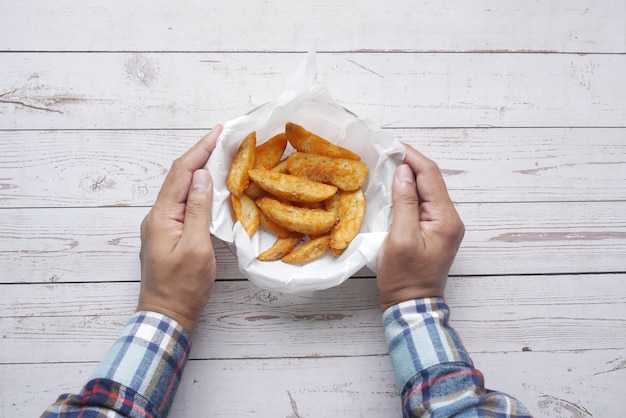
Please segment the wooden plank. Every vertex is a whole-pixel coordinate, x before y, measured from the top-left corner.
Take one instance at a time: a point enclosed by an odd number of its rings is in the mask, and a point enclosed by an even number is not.
[[[384,127],[481,127],[485,126],[520,127],[623,127],[626,119],[626,103],[622,98],[626,85],[621,71],[626,65],[626,54],[604,55],[542,54],[439,54],[373,53],[369,54],[317,54],[318,78],[345,108]],[[0,55],[3,70],[0,79],[0,129],[105,129],[206,128],[237,117],[278,96],[304,57],[300,54],[214,53],[5,53]]]
[[[619,285],[626,279],[625,273],[617,274],[565,275],[546,276],[542,275],[474,277],[452,276],[447,285],[447,301],[457,309],[482,309],[489,307],[503,308],[513,305],[525,307],[544,306],[548,309],[563,306],[582,306],[592,304],[616,305],[626,301],[626,288]],[[44,317],[64,317],[74,315],[78,310],[85,316],[131,315],[135,308],[139,289],[139,283],[95,282],[91,283],[59,283],[16,285],[2,285],[4,298],[0,299],[0,318]],[[377,296],[374,282],[367,278],[354,278],[335,288],[317,292],[308,296],[291,295],[261,289],[246,281],[217,281],[215,297],[210,302],[209,307],[225,298],[223,309],[233,304],[235,300],[259,307],[269,308],[294,305],[317,309],[319,300],[329,300],[339,306],[357,306],[348,302],[352,294],[364,299],[353,304],[363,304],[368,310],[375,305]],[[30,292],[27,300],[22,299],[26,288]],[[83,295],[77,299],[76,294]]]
[[[556,203],[484,204],[467,204],[457,205],[457,209],[466,226],[466,234],[456,260],[451,270],[452,274],[539,274],[562,273],[625,272],[626,264],[623,255],[625,250],[624,229],[626,225],[620,214],[622,203],[585,202],[575,203]]]
[[[550,277],[534,276],[451,278],[447,290],[447,300],[452,310],[451,323],[460,334],[468,350],[473,353],[498,352],[604,350],[623,347],[626,343],[626,333],[615,330],[626,329],[626,312],[623,308],[626,298],[626,274],[584,276],[576,275]],[[384,340],[375,279],[352,279],[338,287],[306,296],[296,296],[263,290],[247,282],[218,282],[204,315],[195,333],[191,357],[195,359],[329,357],[383,355],[388,351]],[[0,305],[0,327],[6,349],[0,355],[0,363],[87,362],[100,359],[119,334],[128,318],[135,310],[139,287],[138,283],[94,283],[90,284],[2,285],[3,299]]]
[[[25,2],[5,1],[0,4],[0,50],[19,51],[248,51],[306,51],[312,49],[340,51],[469,51],[484,50],[510,51],[600,52],[617,53],[626,50],[626,37],[623,23],[626,19],[626,9],[622,2],[581,0],[569,1],[536,2],[531,0],[517,1],[515,7],[492,0],[467,2],[459,0],[442,3],[435,0],[402,0],[394,2],[393,6],[372,0],[339,3],[326,0],[257,2],[253,0],[239,0],[226,3],[217,2],[177,1],[175,5],[155,4],[147,0],[128,2],[121,0],[72,2],[68,0],[53,2],[38,0]],[[135,19],[138,14],[142,17],[140,26]]]
[[[507,129],[388,129],[398,140],[410,144],[437,161],[445,175],[449,190],[456,202],[590,201],[626,201],[626,129],[527,128]],[[147,206],[153,203],[171,162],[205,134],[204,130],[126,131],[0,131],[3,152],[0,156],[0,207]]]
[[[487,387],[510,393],[522,401],[535,417],[560,417],[564,418],[575,417],[587,418],[619,416],[621,407],[613,400],[620,399],[626,372],[625,364],[626,350],[619,348],[614,350],[541,353],[525,352],[495,355],[489,354],[472,355],[477,368],[485,375]]]
[[[217,282],[210,304],[195,333],[192,357],[197,358],[260,358],[347,355],[364,355],[387,352],[382,332],[382,324],[375,284],[372,280],[362,283],[356,281],[340,288],[323,292],[315,296],[301,297],[265,291],[247,282]],[[1,321],[5,343],[9,343],[10,349],[0,354],[0,363],[22,362],[26,358],[19,354],[21,345],[29,339],[32,349],[29,362],[92,361],[99,359],[116,339],[128,318],[135,311],[139,285],[135,284],[102,284],[90,289],[90,285],[72,285],[68,288],[43,287],[35,305],[42,307],[50,305],[52,293],[57,295],[58,304],[65,313],[45,314],[29,317],[2,317]],[[357,327],[364,328],[360,336],[352,335],[354,347],[349,347],[336,335]],[[93,309],[82,303],[79,308],[75,302],[84,297],[92,301]],[[68,327],[74,328],[73,343],[68,345]],[[43,345],[32,343],[41,339],[46,341]],[[82,312],[79,317],[71,312]]]
[[[3,210],[0,222],[0,257],[8,262],[1,273],[1,282],[41,282],[74,281],[137,281],[140,277],[138,257],[140,245],[139,225],[150,209],[141,207],[121,208],[93,209],[76,208],[55,210],[46,209],[24,210]],[[241,274],[238,269],[235,256],[223,242],[214,238],[213,243],[218,262],[218,274],[220,278],[240,278]],[[26,231],[35,234],[28,237]]]
[[[0,141],[4,151],[0,158],[0,206],[36,207],[79,206],[152,206],[173,160],[182,154],[208,131],[89,131],[0,131]]]
[[[259,359],[208,361],[191,361],[186,368],[170,414],[174,417],[222,416],[235,417],[259,416],[270,417],[302,417],[309,416],[356,417],[384,417],[399,416],[400,401],[395,388],[395,382],[389,359],[385,356],[375,357],[354,357],[344,358],[263,360]],[[37,416],[63,392],[76,392],[85,382],[94,365],[72,363],[68,364],[0,366],[0,373],[14,384],[2,389],[0,412],[5,416]],[[21,391],[16,390],[18,385],[23,386]],[[242,400],[242,389],[246,394]],[[54,381],[48,376],[55,376]]]
[[[626,194],[626,132],[620,129],[580,129],[564,128],[542,129],[518,129],[454,129],[392,130],[397,139],[410,144],[437,162],[445,176],[445,180],[453,200],[457,202],[494,202],[567,201],[571,202],[625,200]]]
[[[260,416],[289,417],[327,416],[351,418],[356,416],[373,418],[399,416],[400,404],[390,363],[386,356],[361,357],[266,359],[191,360],[186,367],[170,415],[180,417],[215,416],[244,417]],[[626,371],[624,364],[626,349],[549,353],[522,352],[477,354],[473,356],[476,365],[486,376],[487,387],[510,394],[524,403],[536,418],[597,417],[617,417],[623,412],[622,405],[614,400],[621,399]],[[5,416],[37,416],[62,393],[76,393],[87,380],[95,363],[69,363],[0,365],[0,373],[4,377],[0,383],[0,415]],[[246,388],[246,397],[242,401],[241,388]]]
[[[466,226],[465,238],[452,269],[452,274],[463,275],[578,273],[623,272],[626,266],[623,255],[626,251],[626,202],[585,202],[577,203],[559,202],[551,203],[537,202],[532,203],[488,204],[458,204],[457,208]],[[112,281],[136,281],[140,277],[138,255],[140,245],[139,226],[148,209],[140,207],[121,208],[3,209],[0,218],[0,263],[3,267],[0,283]],[[226,245],[214,238],[219,279],[242,278],[234,254]]]

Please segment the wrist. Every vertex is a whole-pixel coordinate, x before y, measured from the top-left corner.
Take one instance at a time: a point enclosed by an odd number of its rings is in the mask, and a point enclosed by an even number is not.
[[[153,304],[148,302],[144,302],[140,301],[137,307],[136,312],[145,311],[158,313],[166,316],[177,323],[182,327],[190,334],[192,333],[195,328],[197,324],[197,320],[189,318],[189,317],[176,311],[163,306],[158,304]]]
[[[396,289],[392,291],[380,292],[379,302],[382,313],[390,307],[407,301],[430,298],[444,298],[444,290],[436,287],[430,288],[410,288]]]

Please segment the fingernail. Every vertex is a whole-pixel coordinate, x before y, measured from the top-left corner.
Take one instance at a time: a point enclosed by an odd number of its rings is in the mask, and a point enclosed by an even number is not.
[[[209,173],[205,170],[201,169],[197,170],[193,173],[192,180],[191,189],[195,189],[208,190],[210,186]]]
[[[406,164],[401,164],[396,170],[396,177],[398,181],[413,184],[415,184],[415,175],[413,171],[410,167],[410,166]]]

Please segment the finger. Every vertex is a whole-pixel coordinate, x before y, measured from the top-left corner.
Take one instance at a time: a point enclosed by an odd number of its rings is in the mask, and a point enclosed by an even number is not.
[[[392,184],[392,223],[390,229],[390,235],[397,241],[410,241],[412,245],[423,246],[423,239],[420,228],[419,205],[414,172],[408,164],[403,164],[397,167]]]
[[[184,203],[187,197],[193,173],[205,165],[215,147],[217,139],[222,131],[222,125],[217,125],[195,145],[184,154],[173,162],[172,166],[165,179],[158,196],[156,204],[175,204]]]
[[[451,201],[447,189],[445,182],[438,167],[435,162],[429,159],[419,152],[410,146],[405,144],[406,150],[405,163],[409,165],[416,174],[416,183],[420,199],[425,202],[443,203],[447,203]]]
[[[191,184],[188,190],[188,195],[186,199],[186,205],[181,242],[192,243],[192,245],[206,245],[210,245],[210,235],[209,231],[210,225],[212,200],[213,196],[213,188],[212,179],[208,171],[203,169],[198,169],[193,173]]]

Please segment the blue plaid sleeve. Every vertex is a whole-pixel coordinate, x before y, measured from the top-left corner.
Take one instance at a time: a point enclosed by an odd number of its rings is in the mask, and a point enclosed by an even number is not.
[[[79,394],[64,394],[41,416],[46,417],[80,417],[89,418],[112,417],[166,417],[188,358],[191,342],[189,334],[175,321],[163,315],[152,312],[137,312],[129,320],[121,335],[99,364],[88,382]]]
[[[449,308],[442,298],[427,298],[403,302],[392,306],[383,313],[384,330],[390,356],[396,376],[396,381],[402,397],[402,406],[404,417],[432,416],[523,418],[531,416],[525,406],[515,399],[503,393],[485,389],[483,376],[474,366],[458,335],[449,324]]]

